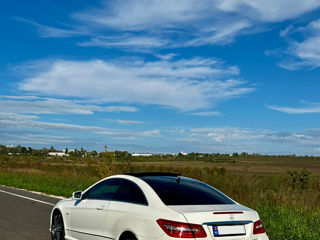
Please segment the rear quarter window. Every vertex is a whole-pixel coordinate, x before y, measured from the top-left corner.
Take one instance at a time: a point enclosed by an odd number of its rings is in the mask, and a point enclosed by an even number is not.
[[[144,194],[140,188],[134,183],[128,180],[125,180],[125,178],[115,194],[112,200],[116,201],[120,201],[129,203],[145,205],[148,205],[148,203]]]

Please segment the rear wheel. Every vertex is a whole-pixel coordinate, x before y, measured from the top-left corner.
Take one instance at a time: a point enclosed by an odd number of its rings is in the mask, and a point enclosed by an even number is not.
[[[51,231],[51,239],[54,240],[65,240],[65,236],[63,220],[62,216],[60,212],[59,212],[55,214],[54,215],[52,220]]]
[[[122,234],[119,240],[137,240],[137,239],[133,233],[129,232],[126,232]]]

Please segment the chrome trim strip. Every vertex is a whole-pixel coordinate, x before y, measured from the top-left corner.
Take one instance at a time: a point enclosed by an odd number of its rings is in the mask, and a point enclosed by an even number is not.
[[[242,225],[252,223],[254,222],[250,220],[246,221],[229,221],[213,222],[206,222],[201,224],[206,225],[213,225],[211,226],[220,225]]]
[[[78,233],[83,234],[94,236],[100,237],[108,239],[114,240],[116,239],[104,236],[93,234],[83,232],[69,229],[65,229],[69,231]]]

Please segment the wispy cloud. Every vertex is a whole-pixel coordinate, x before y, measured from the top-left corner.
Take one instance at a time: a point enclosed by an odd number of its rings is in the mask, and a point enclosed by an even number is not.
[[[32,25],[37,28],[38,33],[40,37],[45,38],[63,38],[87,35],[89,33],[85,31],[80,31],[75,29],[72,27],[69,29],[65,29],[57,27],[53,27],[44,25],[32,20],[18,17],[15,17],[17,18],[13,18],[17,21],[24,22]]]
[[[251,129],[228,127],[222,128],[181,128],[174,131],[172,129],[168,132],[173,136],[177,137],[170,140],[184,149],[192,149],[196,148],[196,150],[188,150],[191,151],[203,151],[224,152],[231,153],[236,151],[239,152],[249,152],[253,153],[255,152],[273,154],[291,154],[294,147],[295,153],[300,154],[312,153],[317,154],[319,153],[315,150],[320,143],[320,129],[315,129],[298,132],[281,132],[262,129]],[[279,149],[279,145],[282,147]]]
[[[222,25],[219,25],[212,27],[206,31],[199,34],[191,40],[186,42],[183,46],[200,46],[214,44],[226,45],[234,41],[235,36],[237,36],[243,30],[247,28],[251,27],[251,23],[249,21],[245,20],[240,20],[237,22],[233,22]]]
[[[0,96],[0,112],[4,113],[17,113],[40,114],[92,114],[95,112],[136,112],[138,108],[127,106],[102,106],[94,105],[82,104],[78,101],[65,100],[61,99],[51,98],[42,98],[34,96]]]
[[[0,128],[6,129],[10,128],[15,129],[21,129],[25,130],[28,129],[35,130],[33,129],[42,130],[51,130],[63,132],[74,132],[87,133],[99,135],[114,136],[134,136],[153,137],[157,137],[161,136],[160,130],[156,129],[141,131],[135,131],[123,129],[113,129],[95,126],[90,126],[75,124],[57,123],[42,121],[37,116],[33,116],[21,114],[7,113],[2,113],[0,116]]]
[[[225,1],[221,0],[219,5],[219,9],[226,11],[232,12],[239,13],[248,17],[249,18],[267,22],[277,22],[295,18],[300,15],[316,9],[320,7],[320,3],[316,0],[312,0],[298,1],[293,4],[291,0],[271,0],[267,1],[253,0],[227,0]]]
[[[78,43],[78,45],[86,47],[96,46],[97,47],[111,48],[112,47],[123,48],[129,50],[137,50],[141,51],[149,49],[161,48],[167,45],[168,41],[166,40],[150,36],[137,36],[130,34],[124,34],[120,36],[101,36],[95,37],[91,39],[88,41]]]
[[[5,143],[12,144],[35,144],[45,146],[52,144],[60,146],[83,146],[85,140],[82,135],[79,139],[78,134],[84,134],[93,139],[102,149],[101,142],[111,142],[112,147],[122,146],[123,149],[135,151],[146,150],[150,145],[153,152],[166,152],[170,151],[177,152],[177,149],[189,152],[195,151],[200,152],[225,152],[229,153],[236,152],[255,152],[273,154],[285,154],[292,153],[293,147],[296,154],[318,154],[318,147],[320,144],[320,129],[313,129],[297,132],[273,131],[265,129],[255,129],[228,127],[218,128],[174,128],[148,129],[141,131],[136,131],[124,129],[113,129],[96,126],[87,126],[74,124],[56,123],[43,121],[39,117],[20,114],[5,113],[0,115],[0,125],[1,133],[0,140]],[[136,147],[131,146],[129,142],[140,142]],[[93,141],[89,140],[92,146]],[[157,140],[161,137],[162,141]]]
[[[316,113],[320,113],[320,103],[313,103],[302,101],[301,102],[303,106],[299,107],[294,107],[276,106],[266,106],[269,108],[273,110],[278,111],[289,114],[305,114]]]
[[[228,44],[238,35],[250,33],[249,29],[265,23],[282,21],[293,18],[316,9],[320,6],[319,2],[315,0],[300,1],[294,4],[289,0],[274,0],[266,2],[258,0],[204,0],[200,2],[196,0],[164,0],[160,1],[154,0],[143,0],[133,1],[125,0],[111,1],[103,0],[99,6],[86,9],[80,12],[72,13],[69,20],[74,23],[70,26],[61,28],[46,26],[30,20],[22,20],[37,27],[41,37],[72,37],[81,35],[89,37],[89,41],[78,42],[80,46],[116,47],[132,51],[143,51],[148,49],[167,48],[182,46],[197,46],[215,44]]]
[[[8,129],[5,133],[2,129],[2,134],[1,138],[2,144],[10,144],[17,145],[15,144],[26,145],[39,145],[44,146],[53,145],[57,146],[58,145],[62,145],[63,147],[67,146],[67,145],[75,142],[75,139],[71,137],[61,136],[50,135],[42,133],[33,133],[12,131],[8,131]]]
[[[155,54],[155,56],[162,60],[168,61],[173,59],[175,57],[179,55],[175,53],[170,53],[168,54]]]
[[[284,60],[279,63],[280,67],[290,70],[298,70],[304,68],[318,68],[320,65],[320,18],[310,23],[304,27],[294,27],[291,25],[289,26],[280,33],[281,36],[286,38],[289,42],[289,46],[285,52],[286,56]],[[298,41],[291,38],[292,34],[299,34],[302,36],[302,40]]]
[[[189,113],[190,115],[199,116],[220,116],[222,115],[221,112],[215,111],[204,111],[202,112],[193,112]]]
[[[128,120],[117,120],[117,123],[125,125],[144,125],[148,123],[142,121]]]
[[[216,59],[196,58],[191,59],[182,59],[175,61],[168,61],[162,60],[150,62],[146,62],[140,59],[116,60],[107,62],[99,60],[87,61],[72,61],[58,60],[50,62],[46,61],[38,61],[22,65],[22,68],[27,69],[27,77],[20,85],[20,90],[39,93],[54,96],[64,96],[81,98],[99,102],[129,104],[133,103],[144,104],[154,104],[171,107],[185,111],[208,108],[218,102],[244,95],[254,91],[254,88],[246,86],[246,82],[234,79],[239,73],[239,69],[235,66],[227,66],[222,62]]]

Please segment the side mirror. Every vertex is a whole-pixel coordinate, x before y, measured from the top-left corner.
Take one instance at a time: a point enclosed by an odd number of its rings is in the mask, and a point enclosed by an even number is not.
[[[73,200],[81,200],[82,195],[82,191],[75,191],[77,192],[73,192],[72,197]]]

